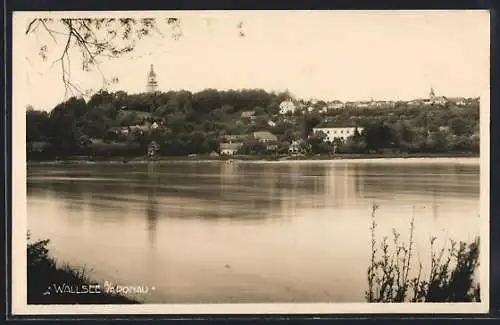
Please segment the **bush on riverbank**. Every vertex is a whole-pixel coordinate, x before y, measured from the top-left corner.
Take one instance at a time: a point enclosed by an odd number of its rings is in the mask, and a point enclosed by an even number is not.
[[[419,269],[416,277],[411,276],[413,258],[415,253],[413,245],[414,225],[414,214],[410,222],[409,242],[400,242],[400,234],[393,228],[392,244],[388,243],[388,238],[384,237],[381,243],[377,243],[375,230],[377,225],[375,218],[375,213],[378,207],[373,205],[371,217],[372,222],[370,228],[372,236],[371,245],[371,258],[367,273],[368,283],[368,289],[365,293],[365,298],[369,302],[480,302],[480,286],[475,280],[479,265],[479,236],[471,243],[450,241],[449,247],[443,247],[437,250],[435,246],[436,237],[431,237],[431,260],[430,271],[427,277],[422,274],[423,264],[419,261]],[[381,254],[377,254],[379,248]]]
[[[139,302],[120,295],[103,292],[102,286],[98,294],[96,282],[90,280],[86,273],[85,269],[77,270],[68,265],[58,266],[55,260],[49,256],[47,246],[50,240],[40,240],[33,242],[29,242],[29,234],[28,234],[27,257],[27,304],[137,304]],[[75,288],[79,291],[81,293],[75,293]],[[59,288],[62,292],[56,292]]]

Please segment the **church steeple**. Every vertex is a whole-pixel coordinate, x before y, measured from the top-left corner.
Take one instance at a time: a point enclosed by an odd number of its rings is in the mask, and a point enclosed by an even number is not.
[[[156,92],[158,87],[158,84],[156,78],[156,74],[154,71],[153,64],[150,65],[150,70],[148,74],[147,81],[147,91],[151,93]]]
[[[434,99],[435,97],[435,92],[433,88],[431,87],[430,91],[429,96],[430,99]]]

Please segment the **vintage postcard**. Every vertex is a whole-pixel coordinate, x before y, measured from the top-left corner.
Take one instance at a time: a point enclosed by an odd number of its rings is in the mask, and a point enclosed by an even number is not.
[[[489,304],[489,11],[476,10],[441,11],[213,11],[13,12],[12,311],[14,315],[88,314],[118,314],[455,313],[487,313]]]

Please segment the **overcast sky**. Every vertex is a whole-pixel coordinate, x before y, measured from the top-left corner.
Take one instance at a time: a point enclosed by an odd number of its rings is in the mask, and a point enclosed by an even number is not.
[[[137,93],[145,91],[147,74],[150,64],[154,65],[161,91],[185,89],[193,92],[207,88],[228,89],[257,88],[280,91],[287,89],[298,97],[330,100],[405,99],[427,96],[432,86],[438,95],[475,97],[480,95],[489,84],[489,15],[487,11],[342,12],[336,11],[309,12],[204,12],[174,13],[170,12],[140,13],[141,17],[180,17],[183,36],[178,40],[171,39],[169,30],[163,29],[163,36],[158,34],[137,44],[136,50],[130,55],[117,60],[102,60],[100,67],[105,76],[116,76],[121,82],[109,89]],[[63,41],[55,43],[40,29],[36,35],[24,35],[29,19],[40,15],[32,13],[15,13],[14,18],[14,90],[23,93],[15,100],[18,106],[31,104],[38,109],[51,109],[65,98],[59,64],[50,65],[62,52]],[[78,65],[78,53],[72,52],[72,79],[83,88],[101,88],[102,80],[97,72],[85,73]],[[47,44],[49,50],[47,62],[43,62],[37,54],[42,44]],[[241,20],[245,37],[240,37],[237,25]],[[132,14],[114,13],[103,16],[118,15],[128,18]],[[63,16],[52,13],[52,18]]]

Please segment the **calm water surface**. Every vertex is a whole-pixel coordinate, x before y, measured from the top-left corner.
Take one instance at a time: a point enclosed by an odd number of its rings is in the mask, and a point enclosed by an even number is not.
[[[61,261],[91,269],[91,276],[98,281],[109,281],[123,285],[156,287],[149,294],[135,297],[149,303],[284,302],[363,302],[366,285],[366,274],[370,253],[370,209],[373,201],[380,206],[377,215],[377,235],[381,238],[396,228],[406,236],[411,216],[415,214],[415,239],[417,254],[425,265],[429,258],[429,237],[435,235],[443,243],[446,239],[471,240],[479,233],[479,163],[463,163],[453,162],[422,163],[418,162],[284,162],[268,163],[176,162],[136,165],[29,165],[28,170],[28,227],[34,238],[51,238],[50,250],[54,257]]]

